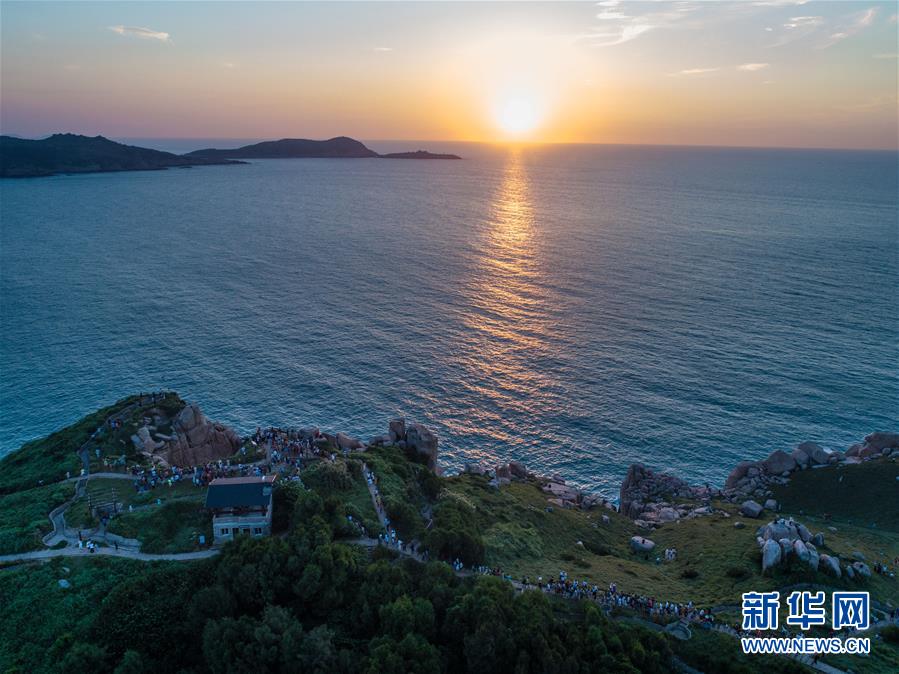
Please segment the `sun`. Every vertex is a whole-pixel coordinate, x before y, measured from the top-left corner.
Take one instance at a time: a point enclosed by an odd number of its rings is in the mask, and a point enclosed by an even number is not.
[[[541,115],[539,107],[534,97],[515,95],[504,99],[499,102],[496,109],[496,121],[500,129],[508,134],[518,136],[530,133],[539,125]]]

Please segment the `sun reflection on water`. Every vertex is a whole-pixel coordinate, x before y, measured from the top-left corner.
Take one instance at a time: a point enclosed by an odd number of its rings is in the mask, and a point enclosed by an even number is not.
[[[489,428],[492,437],[514,444],[519,443],[522,437],[520,424],[513,428],[508,422],[508,412],[536,413],[537,409],[558,402],[557,387],[547,374],[546,361],[552,357],[550,342],[553,319],[552,303],[546,287],[530,179],[522,152],[514,149],[510,152],[499,187],[494,197],[490,220],[486,224],[474,274],[465,288],[467,305],[462,319],[467,331],[459,357],[466,374],[464,385],[472,395],[490,402],[475,412],[472,419],[480,429]],[[474,427],[459,431],[475,432]]]

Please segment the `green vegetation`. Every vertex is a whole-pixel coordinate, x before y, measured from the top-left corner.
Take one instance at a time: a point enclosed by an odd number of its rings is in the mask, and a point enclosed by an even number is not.
[[[692,630],[692,638],[686,641],[672,641],[672,647],[677,657],[690,666],[706,674],[750,674],[754,672],[789,674],[799,674],[810,671],[794,660],[783,657],[752,655],[743,654],[739,641],[717,632],[700,628]]]
[[[201,503],[194,500],[175,500],[159,506],[152,505],[143,507],[132,512],[126,512],[112,519],[107,527],[109,532],[129,538],[135,538],[141,541],[141,551],[154,554],[184,552],[197,549],[198,535],[205,535],[207,543],[212,541],[212,519]]]
[[[881,630],[882,640],[874,637],[871,638],[871,654],[864,656],[854,655],[824,656],[820,659],[825,663],[846,671],[859,672],[865,674],[895,674],[899,669],[899,644],[888,642],[886,637],[883,633],[890,629],[899,629],[899,628],[894,627]]]
[[[812,587],[866,589],[881,603],[899,604],[899,582],[876,573],[871,579],[834,579],[794,563],[762,576],[754,530],[769,519],[744,520],[732,503],[715,503],[718,514],[668,524],[651,533],[659,554],[635,555],[627,543],[633,534],[648,534],[614,511],[550,507],[538,483],[517,481],[498,490],[476,474],[440,479],[398,447],[384,447],[309,464],[298,481],[277,481],[272,539],[242,539],[226,546],[218,557],[189,563],[155,564],[95,556],[58,559],[46,565],[16,565],[0,570],[0,672],[303,672],[668,672],[685,665],[704,672],[806,671],[792,659],[743,656],[735,639],[697,627],[684,643],[646,626],[627,610],[614,610],[612,620],[595,606],[529,592],[520,594],[498,577],[458,577],[441,561],[419,564],[390,551],[349,544],[360,535],[349,515],[373,535],[380,527],[363,473],[363,461],[375,472],[386,512],[405,540],[418,539],[439,559],[494,566],[515,577],[554,576],[561,570],[604,587],[614,581],[622,591],[715,608],[718,619],[736,622],[741,592],[783,588],[802,583]],[[778,495],[784,510],[826,537],[820,550],[847,560],[859,552],[870,565],[899,557],[896,490],[897,461],[803,471]],[[0,554],[40,547],[41,536],[50,530],[49,511],[73,496],[74,482],[37,486],[36,475],[63,476],[74,451],[112,411],[125,409],[129,398],[47,438],[29,444],[3,461],[0,482]],[[99,478],[88,481],[88,494],[104,500],[113,493],[124,509],[109,525],[110,532],[141,540],[143,552],[168,553],[195,550],[198,534],[212,539],[211,517],[203,508],[204,491],[186,481],[139,495],[128,480]],[[899,669],[899,630],[883,630],[870,657],[829,657],[824,660],[842,669],[879,674]],[[129,408],[123,428],[100,434],[93,443],[107,456],[127,444],[147,409]],[[70,526],[93,526],[84,498],[66,514]],[[174,415],[183,403],[174,393],[161,402]],[[665,563],[656,558],[668,547],[678,548],[677,560]]]
[[[73,424],[44,438],[25,443],[21,448],[0,459],[0,495],[36,486],[41,482],[48,483],[58,481],[66,477],[66,471],[70,471],[73,476],[79,474],[82,466],[76,452],[91,436],[94,431],[111,415],[123,409],[137,400],[137,396],[131,396],[87,416]]]
[[[423,465],[415,462],[413,455],[408,455],[398,448],[390,446],[373,449],[365,454],[365,461],[376,476],[384,508],[392,524],[405,540],[419,539],[423,538],[425,520],[423,516],[432,500],[436,497],[441,488],[441,480]]]
[[[0,459],[0,495],[62,480],[68,471],[74,477],[80,473],[82,463],[76,452],[92,435],[98,428],[102,431],[90,444],[91,449],[100,448],[102,456],[134,458],[136,454],[130,438],[137,430],[146,408],[150,407],[148,402],[143,408],[135,406],[124,418],[122,427],[114,430],[103,427],[104,422],[113,415],[119,414],[138,401],[139,396],[130,396],[90,414],[71,425],[46,437],[25,443],[21,448]],[[159,408],[165,415],[174,415],[184,406],[184,402],[175,393],[167,393],[152,406]],[[103,466],[92,451],[90,455],[92,471],[102,470]]]
[[[590,580],[604,587],[615,581],[620,589],[674,601],[693,601],[703,606],[738,605],[743,591],[768,590],[798,583],[816,583],[827,587],[868,589],[883,601],[899,602],[899,582],[877,575],[866,581],[831,578],[796,564],[764,576],[760,573],[760,557],[754,530],[768,519],[744,520],[732,503],[714,504],[730,516],[701,517],[667,525],[649,534],[657,545],[658,554],[645,556],[632,553],[627,544],[631,535],[647,535],[625,517],[602,508],[584,512],[576,509],[547,508],[546,497],[535,484],[515,482],[500,490],[490,487],[483,476],[463,475],[446,479],[435,512],[435,531],[439,530],[437,514],[447,501],[458,502],[475,517],[467,527],[468,534],[484,543],[484,564],[500,568],[517,578],[555,575],[562,568],[573,577]],[[869,562],[891,560],[899,554],[899,539],[890,531],[839,525],[836,532],[826,529],[830,522],[796,514],[799,519],[826,534],[822,551],[849,559],[853,551],[861,552]],[[678,549],[677,561],[663,563],[655,561],[669,546]],[[868,478],[882,482],[894,479],[888,473]],[[740,529],[733,527],[736,520],[746,521],[747,527]],[[609,523],[603,523],[602,515],[609,517]]]
[[[49,512],[72,497],[74,490],[74,483],[66,483],[33,488],[0,496],[0,555],[18,553],[43,547],[41,538],[53,529],[48,516]]]
[[[786,512],[822,519],[826,516],[835,522],[870,528],[885,529],[899,534],[899,495],[896,490],[899,485],[899,458],[892,457],[886,460],[802,471],[794,474],[788,487],[779,486],[772,490]]]
[[[191,564],[137,564],[120,559],[77,558],[68,574],[59,560],[44,567],[11,569],[0,574],[0,599],[7,617],[0,628],[0,671],[185,672],[464,672],[670,672],[670,645],[665,637],[633,625],[609,621],[594,605],[579,607],[532,592],[517,596],[510,584],[493,577],[459,578],[444,564],[386,560],[369,561],[361,549],[334,541],[341,513],[330,513],[316,491],[299,491],[287,538],[243,539],[228,545],[219,557]],[[72,586],[64,589],[56,581],[66,578]]]
[[[362,461],[357,458],[346,460],[339,457],[333,462],[324,460],[315,462],[303,472],[302,479],[304,484],[317,493],[325,500],[332,499],[345,506],[346,514],[361,522],[370,536],[375,537],[382,529],[373,505],[370,493],[362,472]]]

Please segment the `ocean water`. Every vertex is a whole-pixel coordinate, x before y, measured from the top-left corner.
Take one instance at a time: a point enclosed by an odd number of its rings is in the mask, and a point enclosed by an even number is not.
[[[899,271],[897,267],[897,155],[893,153],[593,146],[500,147],[428,143],[434,151],[457,151],[465,161],[303,160],[254,161],[249,165],[0,181],[0,454],[132,392],[175,388],[214,418],[249,432],[258,425],[318,426],[368,437],[385,431],[388,418],[399,413],[433,426],[440,435],[441,465],[455,471],[467,460],[517,460],[580,485],[613,493],[632,461],[670,470],[698,482],[720,483],[734,463],[810,440],[841,450],[873,430],[899,430]],[[370,142],[380,151],[404,148]],[[165,149],[192,149],[172,140]]]

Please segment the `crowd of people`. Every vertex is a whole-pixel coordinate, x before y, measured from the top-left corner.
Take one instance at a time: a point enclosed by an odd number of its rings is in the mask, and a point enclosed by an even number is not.
[[[138,492],[142,492],[154,489],[161,486],[171,487],[184,481],[189,481],[198,487],[206,487],[213,479],[225,477],[237,477],[260,476],[270,473],[270,467],[266,464],[255,464],[233,463],[229,460],[220,460],[193,467],[165,466],[160,465],[149,467],[134,465],[127,471],[134,477],[133,486]]]
[[[670,619],[680,619],[709,626],[715,625],[715,618],[710,610],[696,607],[692,601],[685,604],[667,601],[660,601],[651,596],[620,592],[614,582],[609,585],[607,590],[585,580],[570,579],[565,571],[560,571],[558,575],[544,579],[541,575],[535,580],[523,576],[518,582],[497,567],[477,566],[472,569],[473,573],[501,577],[512,582],[520,589],[536,589],[546,593],[574,600],[587,600],[599,604],[608,611],[616,608],[629,609],[653,619],[666,622]],[[457,571],[462,571],[464,567],[458,559],[453,562],[453,568]]]

